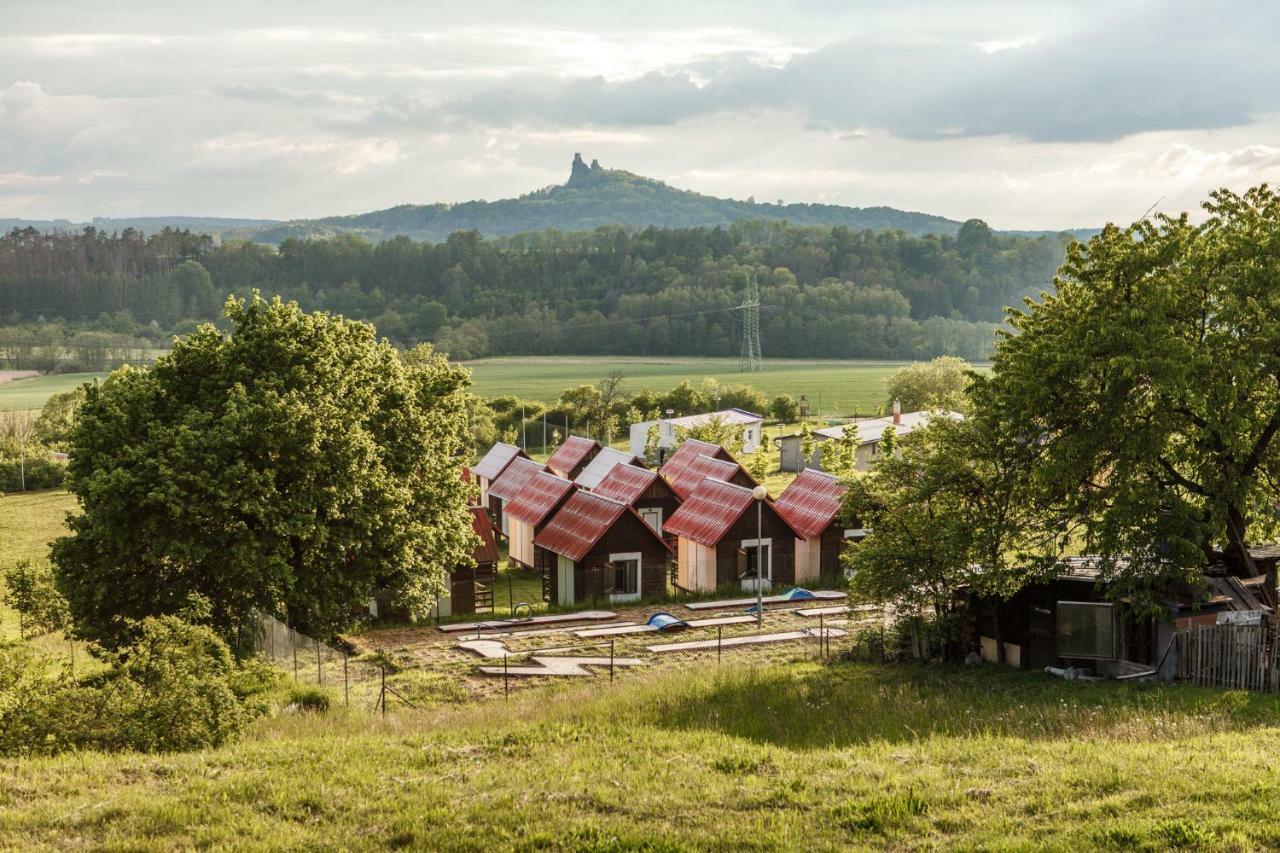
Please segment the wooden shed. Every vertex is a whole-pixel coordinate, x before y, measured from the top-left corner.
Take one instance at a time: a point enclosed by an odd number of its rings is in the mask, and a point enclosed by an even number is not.
[[[750,488],[709,478],[698,485],[664,526],[664,533],[677,538],[677,585],[688,591],[712,591],[719,587],[740,584],[745,589],[755,590],[758,576],[767,587],[795,584],[795,531],[778,513],[768,498],[760,502],[760,531],[758,536],[756,502]],[[764,566],[757,571],[757,552]]]
[[[535,567],[534,542],[535,534],[565,501],[576,488],[573,483],[548,471],[539,471],[527,484],[505,507],[508,524],[508,555],[511,562],[529,568]]]
[[[694,490],[707,478],[732,483],[750,489],[758,484],[738,462],[708,455],[700,455],[691,459],[672,477],[668,478],[668,482],[675,495],[682,501],[687,500]]]
[[[510,463],[499,477],[490,484],[488,491],[489,509],[491,516],[495,518],[501,534],[505,536],[509,534],[509,518],[506,512],[507,504],[520,494],[532,479],[540,472],[545,470],[545,466],[526,458],[517,458]]]
[[[795,549],[795,582],[802,585],[824,579],[833,581],[841,575],[840,556],[845,539],[854,539],[860,531],[853,525],[847,526],[841,522],[841,511],[845,488],[837,477],[812,468],[802,471],[781,494],[774,504],[775,509],[797,533]]]
[[[487,507],[496,514],[497,508],[490,503],[488,492],[490,485],[499,478],[515,458],[529,458],[522,449],[513,445],[497,442],[472,469],[471,474],[479,488],[478,505]]]
[[[436,611],[437,617],[491,611],[493,606],[493,587],[500,555],[495,539],[491,519],[484,507],[474,506],[470,508],[473,531],[478,539],[478,544],[473,552],[474,566],[466,565],[455,567],[451,573],[449,593],[438,600]]]
[[[554,475],[570,480],[575,479],[583,469],[601,450],[600,445],[592,439],[578,436],[569,436],[547,460],[546,466]]]
[[[709,456],[731,462],[736,461],[731,453],[719,445],[691,438],[682,442],[659,469],[659,473],[669,482],[679,477],[682,471],[699,456]]]
[[[670,551],[659,535],[628,505],[590,492],[576,491],[534,538],[536,558],[544,579],[544,594],[549,602],[565,606],[596,599],[620,603],[664,595],[666,590],[667,563]]]
[[[629,465],[615,465],[594,489],[594,493],[626,504],[636,511],[653,529],[661,534],[663,523],[678,509],[680,502],[668,483],[654,471]]]
[[[608,447],[603,447],[595,456],[581,471],[573,482],[581,488],[591,490],[604,478],[615,465],[626,464],[642,468],[646,467],[644,461],[640,457]]]

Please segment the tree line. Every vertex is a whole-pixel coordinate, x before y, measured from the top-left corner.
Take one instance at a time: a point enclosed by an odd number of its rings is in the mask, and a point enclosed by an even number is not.
[[[296,301],[307,310],[327,310],[374,323],[380,334],[405,345],[429,340],[457,359],[513,354],[734,355],[740,346],[738,306],[753,276],[764,304],[761,327],[768,356],[918,358],[947,354],[975,359],[988,357],[1004,307],[1046,288],[1071,239],[1064,235],[1031,238],[1001,235],[973,219],[953,237],[790,225],[784,222],[752,221],[717,227],[630,229],[614,225],[581,232],[547,231],[486,240],[475,232],[455,232],[442,242],[426,243],[399,237],[375,244],[355,236],[285,241],[277,248],[239,240],[216,245],[207,237],[167,229],[149,238],[132,229],[111,236],[90,228],[81,233],[45,235],[28,228],[0,237],[0,318],[13,325],[62,320],[83,330],[113,330],[157,338],[189,331],[197,321],[217,320],[226,295],[256,289]]]

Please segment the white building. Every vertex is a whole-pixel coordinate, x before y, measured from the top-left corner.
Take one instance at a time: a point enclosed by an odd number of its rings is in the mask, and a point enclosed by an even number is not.
[[[888,428],[893,427],[895,437],[902,437],[924,426],[935,416],[962,418],[961,413],[921,411],[906,413],[900,413],[895,400],[895,413],[887,417],[865,419],[846,424],[817,429],[812,432],[814,451],[810,460],[804,460],[802,450],[803,439],[801,433],[792,433],[776,439],[780,452],[780,470],[800,472],[806,468],[822,469],[822,460],[826,443],[843,437],[848,429],[855,432],[857,446],[855,470],[864,471],[869,470],[871,462],[879,453],[879,446]]]
[[[669,450],[677,444],[677,430],[695,428],[717,418],[728,424],[743,426],[743,448],[725,448],[733,453],[754,453],[760,442],[763,429],[763,416],[740,409],[733,408],[715,412],[634,423],[630,428],[630,449],[632,454],[643,458],[649,429],[656,423],[659,428],[659,447]]]

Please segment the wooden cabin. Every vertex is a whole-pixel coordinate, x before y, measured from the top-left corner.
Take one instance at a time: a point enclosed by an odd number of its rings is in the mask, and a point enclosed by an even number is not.
[[[580,472],[574,481],[579,488],[591,490],[604,478],[615,465],[627,464],[642,468],[646,467],[643,458],[608,447],[604,447],[595,456]]]
[[[520,494],[532,479],[540,472],[545,470],[545,466],[526,458],[517,458],[512,461],[498,478],[491,483],[488,489],[488,507],[490,514],[495,520],[502,535],[509,536],[509,518],[506,512],[507,504]]]
[[[489,508],[492,513],[497,513],[497,508],[490,504],[488,492],[490,485],[499,478],[515,458],[529,458],[522,449],[513,445],[497,442],[471,470],[471,474],[479,489],[477,504]]]
[[[659,469],[659,473],[669,482],[679,477],[682,471],[699,456],[709,456],[731,462],[737,461],[730,452],[719,445],[691,438],[682,442]]]
[[[548,471],[539,471],[528,483],[522,491],[507,503],[505,510],[508,521],[508,555],[511,562],[527,568],[535,567],[534,540],[536,533],[567,500],[576,487],[570,482]]]
[[[733,483],[751,490],[758,484],[738,462],[708,455],[700,455],[693,458],[680,468],[676,475],[667,480],[674,494],[682,501],[686,500],[706,478]]]
[[[579,490],[575,492],[534,538],[536,559],[544,578],[544,595],[549,602],[564,606],[598,600],[616,604],[665,595],[669,548],[659,535],[628,505],[593,493]]]
[[[664,533],[677,538],[677,585],[688,591],[712,591],[720,587],[741,584],[742,588],[755,591],[758,576],[767,588],[795,584],[795,532],[767,498],[760,502],[760,524],[758,533],[756,503],[752,489],[707,477],[664,525]],[[757,572],[757,554],[762,564]]]
[[[546,465],[554,475],[573,481],[601,450],[600,444],[591,439],[578,436],[569,436],[548,459]]]
[[[437,617],[493,611],[493,587],[496,577],[499,554],[490,517],[484,507],[474,506],[470,510],[473,530],[479,542],[473,553],[474,566],[466,565],[455,567],[450,576],[450,592],[438,600],[436,611]]]
[[[654,471],[629,465],[615,465],[593,490],[593,493],[616,500],[631,507],[656,531],[661,535],[663,523],[678,509],[680,502],[668,483]]]
[[[845,540],[854,540],[861,531],[854,525],[845,526],[840,519],[845,489],[837,477],[815,469],[806,469],[784,490],[774,504],[775,509],[797,533],[795,549],[795,583],[802,585],[822,580],[833,581],[842,575],[840,557]]]

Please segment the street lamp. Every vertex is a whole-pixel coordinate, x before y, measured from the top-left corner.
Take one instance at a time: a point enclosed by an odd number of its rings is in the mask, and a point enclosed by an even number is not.
[[[757,562],[755,576],[757,592],[757,628],[762,628],[763,620],[763,597],[762,593],[763,583],[762,574],[763,570],[762,549],[762,505],[768,494],[767,489],[761,485],[756,485],[752,492],[752,496],[756,502],[757,513],[757,536],[756,540]]]

